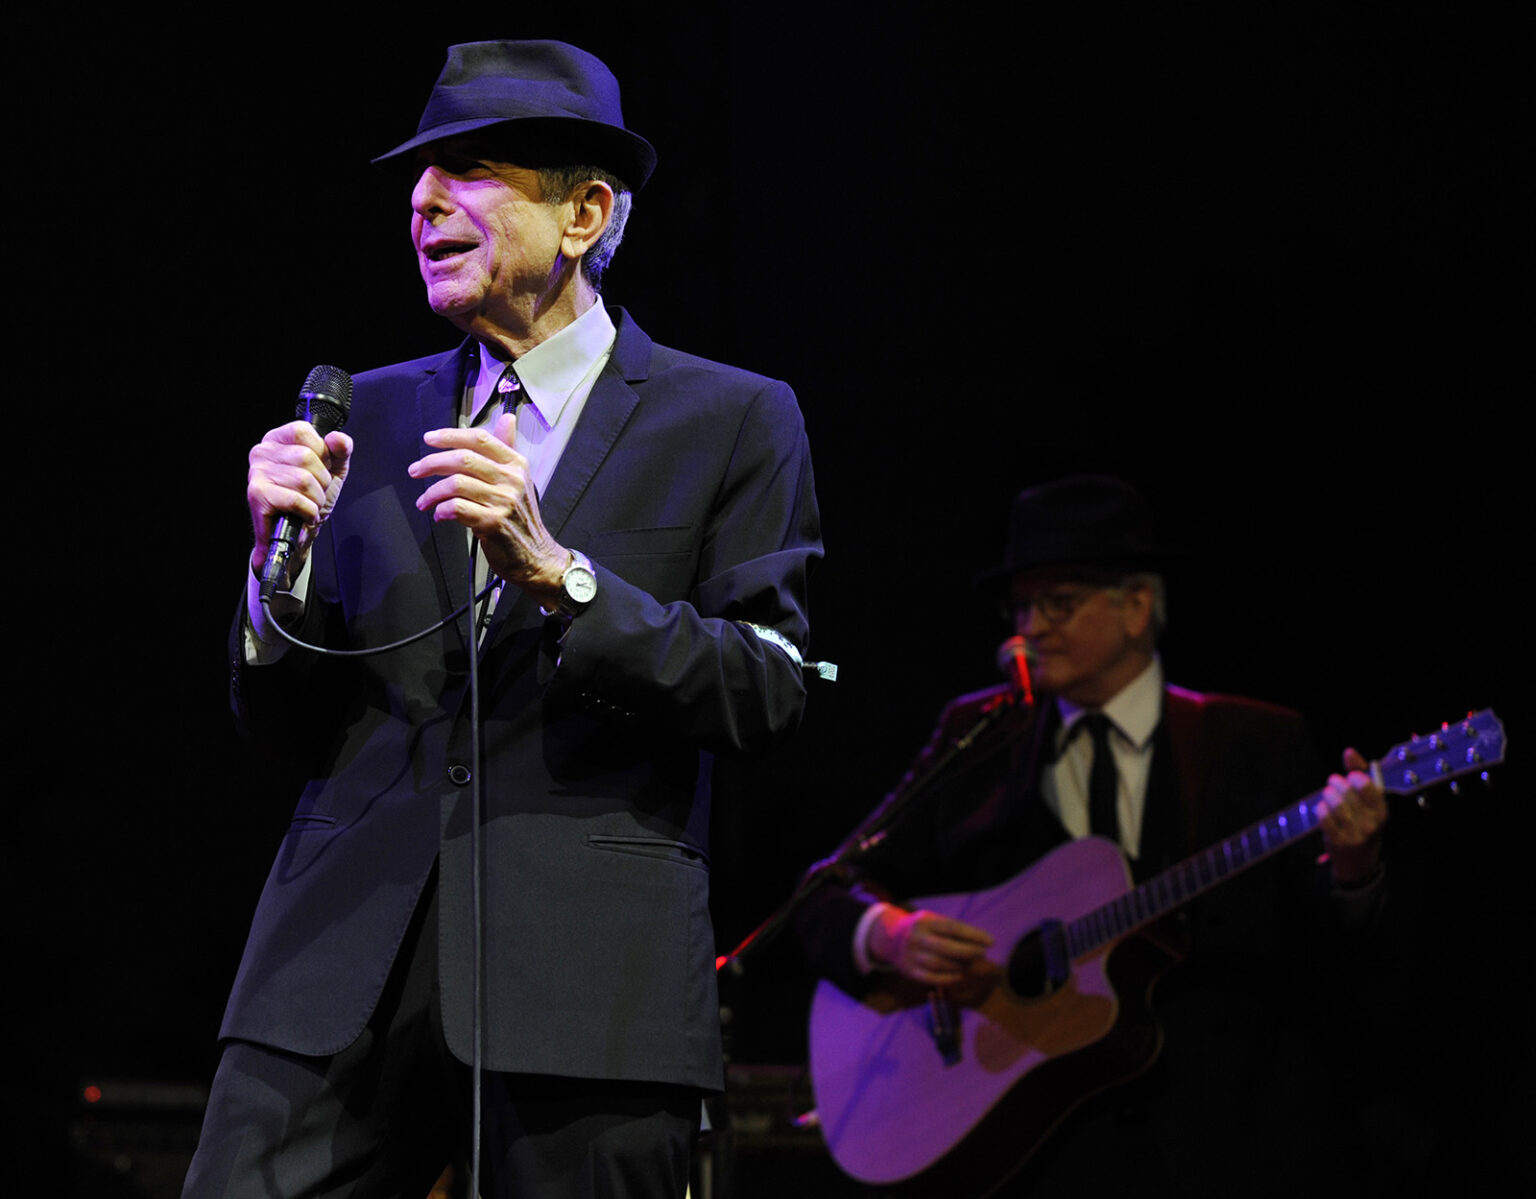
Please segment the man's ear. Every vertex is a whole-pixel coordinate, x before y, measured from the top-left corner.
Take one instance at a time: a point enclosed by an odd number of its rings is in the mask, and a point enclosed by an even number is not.
[[[1144,583],[1125,588],[1125,595],[1121,606],[1126,633],[1134,641],[1150,641],[1155,601],[1152,587]]]
[[[571,209],[571,215],[565,228],[561,246],[562,253],[568,258],[578,260],[596,241],[608,224],[614,204],[614,192],[608,184],[598,180],[590,180],[577,186],[568,199]]]

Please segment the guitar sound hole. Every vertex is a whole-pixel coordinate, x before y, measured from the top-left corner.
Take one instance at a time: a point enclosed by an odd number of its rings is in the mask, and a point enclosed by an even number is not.
[[[1046,920],[1019,941],[1010,954],[1007,970],[1008,983],[1015,993],[1023,1000],[1042,1000],[1054,994],[1068,979],[1071,970],[1060,920]]]

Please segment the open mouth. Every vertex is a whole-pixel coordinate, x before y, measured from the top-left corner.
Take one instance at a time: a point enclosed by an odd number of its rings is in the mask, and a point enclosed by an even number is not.
[[[436,263],[467,252],[475,247],[473,242],[439,242],[424,249],[424,255],[430,261]]]

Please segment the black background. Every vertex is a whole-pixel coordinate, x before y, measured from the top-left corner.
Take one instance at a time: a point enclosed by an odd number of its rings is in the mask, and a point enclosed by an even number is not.
[[[255,900],[290,807],[244,760],[226,716],[224,644],[249,538],[240,485],[247,445],[288,413],[299,382],[316,361],[359,370],[452,346],[458,335],[426,309],[408,243],[406,192],[366,161],[408,135],[449,42],[496,36],[560,36],[603,56],[623,82],[626,117],[661,153],[605,288],[656,340],[790,380],[801,400],[815,456],[828,556],[814,580],[812,654],[841,664],[841,681],[814,686],[801,739],[762,768],[728,769],[715,827],[716,924],[723,949],[749,930],[900,774],[945,698],[990,683],[1003,624],[970,580],[998,559],[1013,492],[1062,473],[1103,470],[1136,482],[1192,557],[1173,581],[1168,673],[1188,686],[1257,695],[1305,709],[1329,755],[1348,742],[1370,753],[1469,708],[1496,705],[1512,730],[1514,761],[1496,792],[1397,816],[1398,856],[1438,971],[1405,1054],[1438,1046],[1421,1088],[1448,1096],[1422,1116],[1442,1139],[1513,1098],[1530,1059],[1528,933],[1519,884],[1532,825],[1520,765],[1531,661],[1527,483],[1533,264],[1529,62],[1513,21],[1430,5],[1196,4],[1080,7],[1073,17],[998,9],[907,16],[886,5],[700,5],[675,18],[652,6],[586,5],[580,18],[420,16],[363,28],[281,5],[237,17],[102,16],[86,28],[43,20],[15,37],[12,187],[12,459],[22,480],[11,540],[14,726],[13,960],[37,1009],[8,1098],[32,1117],[65,1112],[82,1077],[119,1076],[206,1082],[216,1061],[216,1026]],[[730,985],[733,1052],[744,1061],[797,1059],[807,981],[792,951],[776,948]]]

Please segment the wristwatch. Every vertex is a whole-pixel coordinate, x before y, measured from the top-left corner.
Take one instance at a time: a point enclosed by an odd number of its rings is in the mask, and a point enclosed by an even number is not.
[[[590,560],[579,551],[570,550],[571,561],[560,579],[560,596],[555,610],[565,618],[574,618],[593,602],[597,593],[597,581]]]

